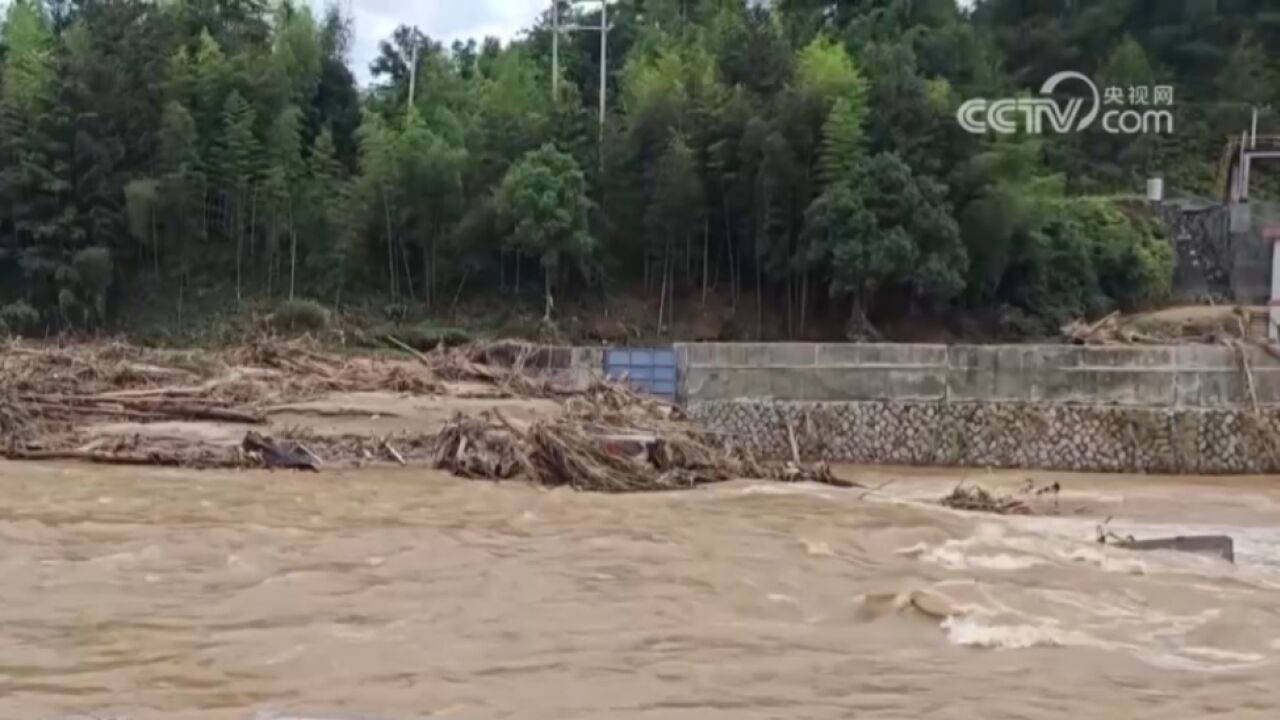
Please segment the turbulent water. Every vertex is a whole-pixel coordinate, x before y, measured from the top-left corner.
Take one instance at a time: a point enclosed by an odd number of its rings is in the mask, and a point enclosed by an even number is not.
[[[1056,518],[1000,518],[958,514],[914,500],[945,494],[957,476],[902,477],[879,493],[743,482],[679,494],[618,497],[463,482],[424,472],[291,475],[199,473],[0,463],[0,719],[92,717],[234,719],[285,717],[408,719],[451,718],[952,718],[1273,718],[1280,716],[1280,480],[1161,481],[1132,477],[1057,477],[1066,486]],[[1108,514],[1113,529],[1142,536],[1224,530],[1237,538],[1237,566],[1200,556],[1122,551],[1094,543],[1095,526]]]

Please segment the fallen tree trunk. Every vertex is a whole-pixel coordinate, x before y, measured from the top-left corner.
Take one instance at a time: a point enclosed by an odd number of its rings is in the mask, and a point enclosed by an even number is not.
[[[38,413],[44,413],[85,416],[108,416],[140,420],[160,420],[171,419],[166,415],[160,413],[139,411],[119,407],[113,408],[100,405],[78,405],[54,402],[36,401],[24,401],[22,405]]]
[[[106,415],[144,420],[174,419],[187,420],[202,420],[251,424],[264,424],[267,420],[259,414],[223,407],[212,406],[202,401],[175,400],[156,398],[127,398],[103,399],[90,396],[45,396],[20,396],[19,401],[36,409],[83,415]]]
[[[156,409],[154,411],[180,419],[217,421],[218,422],[235,422],[249,424],[266,424],[266,419],[259,414],[231,409],[212,407],[204,407],[197,405],[180,404]]]
[[[122,390],[101,393],[92,397],[103,400],[145,399],[175,397],[196,397],[208,392],[215,385],[209,384],[202,386],[192,386]]]
[[[64,460],[115,465],[162,466],[178,467],[187,466],[206,468],[234,468],[243,466],[242,462],[229,457],[224,460],[203,457],[199,458],[185,457],[181,454],[156,451],[146,452],[119,452],[72,450],[33,450],[9,449],[4,451],[3,456],[9,460],[45,461]]]

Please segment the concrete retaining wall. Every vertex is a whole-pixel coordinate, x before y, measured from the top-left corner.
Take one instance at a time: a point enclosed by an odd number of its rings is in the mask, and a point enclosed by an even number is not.
[[[805,457],[835,462],[1024,468],[1094,471],[1201,473],[1280,472],[1280,363],[1253,347],[1247,355],[1261,412],[1256,413],[1238,350],[1215,346],[1137,347],[879,345],[780,344],[776,345],[677,345],[683,380],[683,398],[692,415],[769,458],[790,455],[789,431],[794,432]]]
[[[684,400],[694,402],[748,398],[793,401],[860,401],[864,400],[1018,402],[1220,408],[1253,406],[1238,351],[1226,346],[1102,347],[1056,345],[974,346],[862,344],[691,344],[676,346],[683,377]],[[1246,349],[1259,404],[1280,406],[1280,363],[1255,347]]]

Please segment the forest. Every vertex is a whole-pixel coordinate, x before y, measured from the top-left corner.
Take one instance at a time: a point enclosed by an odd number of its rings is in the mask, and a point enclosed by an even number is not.
[[[560,1],[513,41],[481,38],[444,44],[427,28],[401,27],[383,41],[362,87],[351,64],[353,23],[337,3],[324,10],[288,0],[9,0],[0,39],[0,335],[108,330],[141,302],[179,324],[190,320],[195,296],[231,305],[309,301],[329,309],[370,302],[423,317],[450,317],[476,297],[528,305],[553,324],[568,304],[599,307],[623,295],[643,299],[656,333],[715,307],[730,317],[735,337],[877,337],[877,326],[892,317],[982,315],[1031,334],[1072,319],[1160,303],[1170,291],[1174,253],[1142,202],[1146,178],[1161,175],[1170,193],[1221,199],[1223,149],[1261,107],[1262,131],[1280,132],[1271,106],[1280,100],[1280,10],[1272,0],[618,0],[608,4],[607,62],[601,62],[601,3]],[[1176,89],[1173,133],[971,134],[957,124],[956,110],[966,99],[1028,96],[1061,69],[1083,72],[1102,86],[1165,85]]]

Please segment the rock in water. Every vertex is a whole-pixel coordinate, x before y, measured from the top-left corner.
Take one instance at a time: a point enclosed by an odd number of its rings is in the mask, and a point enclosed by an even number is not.
[[[304,447],[295,442],[279,442],[255,432],[249,431],[242,442],[242,448],[249,454],[260,456],[264,465],[271,469],[292,469],[319,472],[318,458]]]

